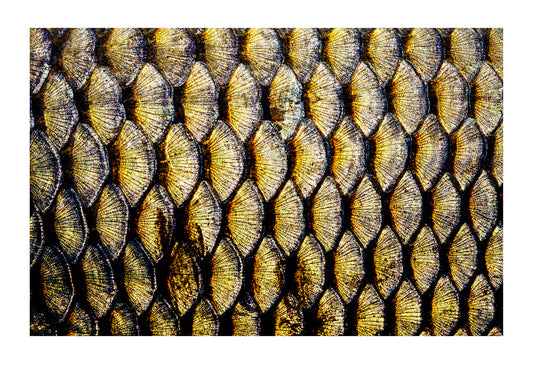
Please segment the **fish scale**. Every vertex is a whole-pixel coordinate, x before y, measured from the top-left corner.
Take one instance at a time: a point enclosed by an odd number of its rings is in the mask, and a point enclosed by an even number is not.
[[[30,178],[31,198],[30,335],[503,335],[503,29],[207,29],[31,29],[30,34]],[[74,259],[59,241],[73,237],[86,240]],[[100,153],[89,153],[77,129],[86,129]],[[70,220],[59,228],[53,222],[59,205]],[[67,191],[82,199],[65,206],[57,198]],[[87,179],[82,190],[79,181],[103,170],[98,179]],[[96,249],[99,263],[86,262]],[[80,164],[69,161],[80,155]]]

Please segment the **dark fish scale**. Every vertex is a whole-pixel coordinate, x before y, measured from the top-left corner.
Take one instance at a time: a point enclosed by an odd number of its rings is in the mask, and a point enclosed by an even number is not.
[[[31,199],[30,240],[30,335],[503,335],[503,29],[302,29],[30,29],[30,177]],[[66,193],[79,197],[70,207],[65,227],[55,224]]]

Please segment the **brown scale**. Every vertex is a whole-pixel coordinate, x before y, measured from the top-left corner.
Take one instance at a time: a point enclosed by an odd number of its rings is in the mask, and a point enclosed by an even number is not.
[[[173,89],[164,77],[156,67],[150,63],[146,63],[141,70],[129,90],[131,93],[131,113],[130,118],[141,127],[146,135],[153,144],[159,144],[167,132],[169,125],[174,118],[173,93]]]
[[[103,64],[109,67],[111,71],[117,78],[120,84],[124,88],[130,86],[140,72],[146,61],[146,37],[140,29],[128,28],[115,28],[101,33],[99,45],[98,58]]]
[[[263,86],[269,86],[283,60],[283,46],[279,36],[274,29],[258,28],[248,29],[245,33],[243,47],[241,52],[242,58],[250,67],[259,84]]]
[[[52,50],[52,37],[46,29],[32,28],[30,30],[30,89],[32,94],[37,94],[40,90],[49,73],[51,68]]]
[[[60,60],[63,71],[73,90],[76,91],[83,87],[87,82],[93,71],[97,65],[97,60],[96,51],[97,37],[94,29],[70,29],[65,34],[61,49],[61,55]]]
[[[161,296],[157,296],[154,300],[149,310],[145,319],[145,327],[147,331],[146,335],[165,336],[175,336],[180,334],[180,324],[178,318],[166,300]]]
[[[76,106],[74,98],[74,93],[68,82],[62,73],[52,69],[43,85],[39,94],[32,98],[32,109],[35,120],[36,127],[45,131],[55,149],[59,151],[63,149],[74,129],[79,119],[79,112]]]
[[[148,33],[148,60],[154,62],[161,71],[165,77],[173,87],[178,87],[184,84],[190,72],[196,56],[196,44],[193,36],[184,29],[172,28],[158,28]]]
[[[31,306],[30,311],[30,336],[52,336],[57,334],[57,331],[54,325],[49,321],[44,312],[37,308]]]
[[[89,79],[87,85],[75,97],[77,106],[80,113],[80,120],[89,124],[92,126],[104,144],[108,145],[114,141],[120,131],[122,125],[126,118],[126,113],[123,102],[122,90],[118,81],[111,71],[106,66],[98,66],[93,72]]]
[[[75,302],[72,310],[64,325],[64,334],[60,335],[73,336],[92,336],[99,335],[99,328],[98,323],[94,317],[90,313],[90,312],[84,309],[76,302]]]
[[[109,160],[108,151],[99,136],[91,126],[83,123],[78,123],[72,135],[70,140],[62,154],[62,159],[66,178],[72,181],[73,187],[77,193],[84,207],[91,207],[99,196],[103,186],[108,176],[111,172],[111,168]]]
[[[55,235],[62,250],[71,264],[75,264],[85,247],[88,236],[88,229],[86,217],[83,211],[81,202],[76,192],[72,189],[62,189],[58,194],[55,206],[51,209],[51,214],[54,218],[53,226]]]

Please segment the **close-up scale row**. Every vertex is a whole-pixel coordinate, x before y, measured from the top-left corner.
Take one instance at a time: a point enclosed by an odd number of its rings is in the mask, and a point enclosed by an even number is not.
[[[32,28],[30,36],[30,335],[503,335],[503,29],[451,29],[311,29],[50,29]]]

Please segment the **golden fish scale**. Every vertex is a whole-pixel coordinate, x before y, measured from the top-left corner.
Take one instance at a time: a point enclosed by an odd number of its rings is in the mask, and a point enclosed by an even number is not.
[[[31,262],[30,273],[31,335],[69,335],[91,324],[90,335],[197,335],[200,319],[213,328],[210,335],[368,335],[503,335],[503,142],[503,38],[501,29],[367,29],[200,29],[116,29],[99,29],[75,34],[45,29],[31,29],[30,60],[32,75],[41,85],[30,82],[30,127],[39,131],[45,147],[30,147],[31,178]],[[54,106],[43,106],[43,92],[58,75],[67,76],[80,123],[93,130],[90,138],[99,138],[99,153],[87,157],[79,173],[70,155],[83,152],[82,145],[74,143],[72,130],[63,144],[54,142],[59,127],[72,123],[72,104],[63,91],[50,91],[45,95]],[[91,201],[80,201],[73,210],[84,213],[84,220],[73,214],[65,229],[53,226],[59,192],[70,190],[83,197],[73,177],[109,167],[110,172],[100,180],[88,179],[85,190],[95,194]],[[67,256],[59,241],[85,226],[89,234],[80,258],[61,258],[62,266],[54,265],[49,249]],[[147,213],[145,207],[155,186],[168,194]],[[83,256],[96,246],[106,263],[83,264]],[[136,122],[140,113],[158,128],[156,136]],[[95,312],[109,286],[117,287],[104,309]],[[204,74],[187,81],[196,62],[203,63]],[[109,77],[96,85],[88,78],[104,69]],[[68,303],[60,314],[51,312],[50,302]],[[187,249],[178,272],[175,248]],[[272,80],[281,69],[296,80]],[[118,194],[100,202],[109,184]],[[153,244],[143,245],[149,238],[161,252],[154,258]],[[61,55],[66,45],[79,53]],[[119,134],[126,121],[133,132]],[[186,305],[177,306],[176,297],[186,297]],[[115,251],[103,247],[103,242],[120,247]],[[457,166],[469,169],[467,181]],[[204,136],[197,133],[196,125],[202,124]],[[100,219],[111,225],[103,231]],[[287,121],[298,125],[288,131]],[[259,43],[253,36],[265,35]]]

